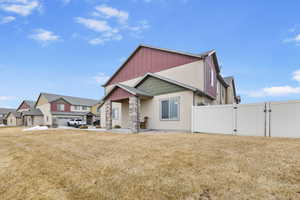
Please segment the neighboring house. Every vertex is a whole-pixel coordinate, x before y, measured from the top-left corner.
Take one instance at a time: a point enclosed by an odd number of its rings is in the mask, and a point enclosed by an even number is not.
[[[42,112],[38,109],[35,108],[35,101],[24,100],[15,112],[10,112],[7,117],[7,125],[12,126],[32,126],[43,125],[43,117]]]
[[[234,80],[232,77],[225,79],[221,76],[216,51],[212,50],[201,54],[193,54],[148,46],[140,45],[104,85],[105,91],[105,95],[102,100],[101,111],[101,126],[111,129],[116,125],[121,125],[122,128],[130,128],[132,132],[138,132],[140,127],[140,122],[147,116],[147,123],[146,128],[151,129],[176,130],[191,130],[191,109],[193,105],[204,105],[227,104],[239,103],[240,99],[236,96]]]
[[[4,124],[5,125],[7,124],[7,120],[6,119],[7,115],[11,112],[15,112],[17,110],[13,109],[5,108],[0,108],[0,125]]]
[[[102,102],[99,102],[98,100],[97,104],[93,105],[92,108],[91,112],[95,115],[95,122],[97,120],[101,120],[101,108]]]
[[[43,115],[44,120],[44,124],[49,126],[56,125],[67,125],[67,122],[71,119],[81,119],[85,120],[88,124],[92,124],[95,119],[95,115],[92,112],[92,107],[100,101],[96,100],[69,96],[60,95],[56,94],[42,93],[39,96],[34,108],[40,109]]]

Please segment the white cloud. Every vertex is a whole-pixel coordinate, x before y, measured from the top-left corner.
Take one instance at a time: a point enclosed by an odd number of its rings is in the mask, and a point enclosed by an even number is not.
[[[271,97],[282,96],[286,96],[294,94],[300,94],[300,87],[284,86],[276,86],[272,87],[267,87],[257,91],[251,91],[241,92],[243,93],[250,97],[258,98],[261,97]]]
[[[100,84],[104,84],[110,77],[108,76],[104,73],[101,72],[97,74],[98,75],[92,78],[96,81],[96,83]]]
[[[295,87],[287,85],[283,86],[276,86],[266,87],[256,91],[247,91],[241,92],[250,97],[259,97],[278,96],[286,96],[294,94],[300,94],[300,86]],[[292,79],[298,81],[296,82],[300,83],[300,70],[297,70],[292,73]]]
[[[144,20],[138,21],[134,26],[129,24],[129,13],[125,11],[114,8],[103,4],[95,7],[91,17],[87,18],[81,17],[74,18],[76,22],[83,25],[87,28],[100,34],[89,38],[88,41],[91,45],[100,45],[110,41],[118,41],[122,40],[125,34],[128,34],[134,36],[139,36],[142,32],[150,27],[148,21]]]
[[[297,82],[300,82],[300,70],[297,70],[293,72],[293,78],[292,76],[293,80],[299,81]]]
[[[115,8],[105,5],[95,6],[96,12],[94,12],[94,15],[104,16],[106,18],[117,18],[120,23],[126,23],[129,17],[129,13],[125,11],[119,10]]]
[[[288,38],[283,40],[284,43],[296,43],[296,45],[300,45],[300,34],[298,34],[292,38]]]
[[[88,18],[77,17],[76,20],[76,22],[83,25],[92,30],[97,32],[101,32],[112,31],[112,27],[109,26],[106,21],[101,20],[97,20]]]
[[[34,10],[39,9],[41,5],[39,1],[37,0],[4,0],[0,1],[0,9],[5,10],[3,11],[15,13],[22,16],[27,16],[31,14]]]
[[[0,24],[5,24],[10,23],[14,21],[15,21],[16,18],[12,16],[5,16],[7,17],[3,17],[0,21]]]
[[[48,44],[50,42],[56,41],[60,39],[60,37],[59,36],[54,34],[53,32],[43,29],[36,29],[35,31],[34,29],[34,34],[30,35],[29,38],[30,38],[37,41],[42,43],[44,44]]]
[[[0,96],[0,101],[6,101],[14,99],[13,97],[9,96]]]

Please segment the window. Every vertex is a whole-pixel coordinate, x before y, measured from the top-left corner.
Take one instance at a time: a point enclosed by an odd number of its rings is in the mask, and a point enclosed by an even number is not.
[[[112,119],[117,120],[118,120],[119,116],[119,109],[117,108],[113,108],[112,111]]]
[[[60,111],[64,111],[65,109],[65,105],[63,104],[57,104],[57,110]]]
[[[179,110],[180,98],[178,97],[171,97],[173,98],[165,99],[160,101],[160,119],[163,120],[179,120]]]
[[[88,110],[88,107],[86,106],[82,106],[83,111],[84,110]]]
[[[101,109],[100,105],[97,109],[97,112],[100,113]]]
[[[214,72],[211,68],[210,70],[211,74],[210,72],[211,79],[210,77],[211,85],[212,86],[214,86]]]
[[[76,110],[80,110],[80,106],[76,106],[78,105],[74,106],[75,111]]]

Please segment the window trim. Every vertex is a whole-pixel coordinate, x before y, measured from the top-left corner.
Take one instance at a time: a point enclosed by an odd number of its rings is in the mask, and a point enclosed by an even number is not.
[[[213,88],[215,84],[214,83],[214,70],[212,69],[210,69],[210,77],[211,75],[210,79],[210,83]]]
[[[181,104],[180,102],[181,100],[180,96],[173,96],[171,97],[163,98],[159,100],[159,115],[160,121],[180,121],[180,114],[181,108],[180,110]],[[176,119],[174,118],[175,119],[170,119],[170,111],[171,111],[170,107],[170,103],[169,104],[169,118],[167,119],[162,119],[162,102],[168,100],[170,102],[171,98],[172,99],[177,99],[178,101],[178,115]]]
[[[57,107],[57,111],[61,112],[65,111],[65,104],[59,103],[58,103],[56,107]],[[63,104],[63,109],[61,109],[60,105],[61,107]]]

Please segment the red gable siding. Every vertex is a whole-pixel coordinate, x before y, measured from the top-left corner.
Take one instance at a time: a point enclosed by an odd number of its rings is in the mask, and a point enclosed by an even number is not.
[[[64,101],[60,100],[53,102],[50,103],[51,107],[51,111],[54,112],[71,112],[71,105],[68,103]],[[63,111],[58,111],[57,106],[59,104],[64,104],[65,106],[64,105],[65,110]]]
[[[123,89],[119,88],[115,88],[117,89],[114,89],[106,99],[108,100],[115,101],[129,98],[129,97],[133,96],[132,94],[128,92]]]
[[[109,85],[125,81],[142,76],[149,72],[154,73],[171,68],[182,65],[194,62],[200,59],[192,56],[178,54],[150,48],[145,47],[141,47],[133,56],[120,70],[106,85]]]
[[[208,94],[213,97],[216,97],[217,93],[217,73],[215,65],[213,61],[212,56],[209,56],[204,59],[205,64],[205,92]],[[214,79],[213,77],[214,83],[212,87],[211,83],[211,70],[215,71],[214,72]]]
[[[19,109],[19,110],[24,109],[29,109],[31,107],[29,105],[24,102],[23,102]]]

